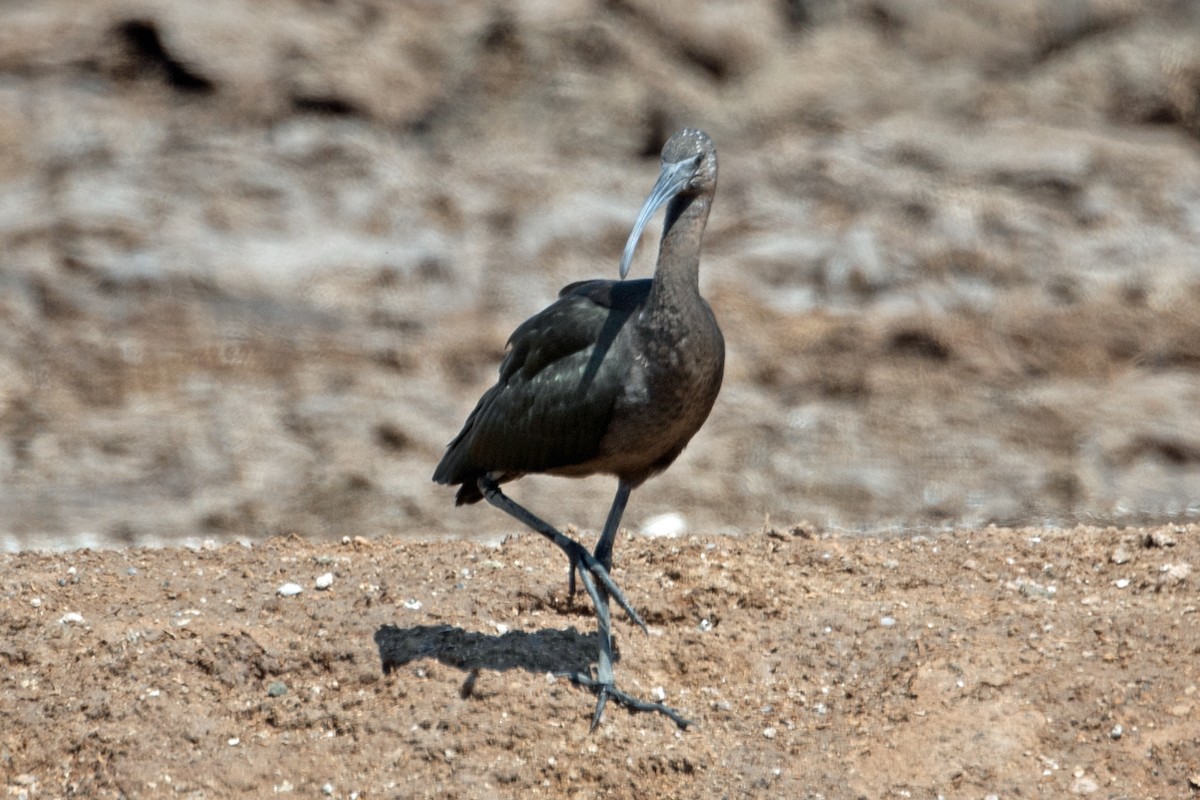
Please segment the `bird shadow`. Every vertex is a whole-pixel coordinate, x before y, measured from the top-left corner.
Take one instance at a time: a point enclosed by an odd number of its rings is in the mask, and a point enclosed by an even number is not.
[[[534,632],[510,631],[497,635],[471,631],[449,625],[424,625],[402,628],[392,625],[383,625],[375,633],[374,640],[378,648],[384,674],[389,674],[399,667],[416,660],[430,658],[468,673],[466,692],[480,669],[504,671],[520,668],[535,674],[552,673],[588,673],[598,651],[598,633],[583,634],[572,627],[564,630],[545,629]],[[616,653],[613,660],[620,660]]]

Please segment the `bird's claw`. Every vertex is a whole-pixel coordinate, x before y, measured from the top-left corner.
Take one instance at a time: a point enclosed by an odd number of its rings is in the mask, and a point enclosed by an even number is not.
[[[601,681],[581,673],[561,673],[577,684],[597,690],[597,703],[590,728],[592,732],[598,727],[609,697],[634,711],[659,713],[669,718],[682,730],[694,725],[694,722],[682,716],[679,712],[660,702],[652,702],[640,699],[617,688],[613,683]]]

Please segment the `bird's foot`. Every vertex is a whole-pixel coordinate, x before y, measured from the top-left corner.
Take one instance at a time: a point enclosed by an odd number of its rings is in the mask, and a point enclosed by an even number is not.
[[[574,579],[577,569],[584,580],[585,587],[598,609],[603,600],[594,592],[596,588],[584,574],[585,570],[626,613],[632,621],[640,627],[644,633],[648,633],[647,625],[628,601],[612,579],[606,567],[591,553],[584,546],[564,536],[569,545],[560,544],[566,552],[570,561],[571,577],[569,588],[572,597],[574,592]]]
[[[659,713],[669,718],[681,729],[685,730],[696,723],[684,717],[677,711],[662,703],[643,700],[619,689],[612,683],[599,680],[583,673],[573,672],[561,674],[578,684],[593,689],[597,692],[598,698],[590,729],[593,732],[599,724],[609,697],[634,711]]]

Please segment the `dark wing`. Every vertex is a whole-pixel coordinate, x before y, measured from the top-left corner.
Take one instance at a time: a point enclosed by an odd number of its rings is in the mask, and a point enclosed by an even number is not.
[[[650,280],[622,282],[590,281],[573,284],[563,289],[557,301],[519,326],[508,340],[509,351],[500,367],[499,382],[484,394],[434,472],[434,481],[445,484],[463,484],[457,502],[473,502],[481,498],[474,482],[484,473],[516,475],[545,471],[583,463],[595,457],[607,427],[626,372],[622,354],[612,347],[622,326],[648,294]]]

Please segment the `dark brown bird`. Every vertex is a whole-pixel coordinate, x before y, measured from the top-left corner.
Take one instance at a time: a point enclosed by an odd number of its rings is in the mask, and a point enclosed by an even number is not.
[[[557,301],[519,326],[510,337],[497,384],[485,393],[448,449],[432,477],[439,484],[460,485],[455,504],[473,503],[485,499],[560,546],[570,559],[570,592],[573,596],[577,570],[596,608],[601,645],[595,677],[571,673],[572,680],[597,689],[599,698],[591,727],[597,726],[609,696],[633,709],[661,711],[683,728],[690,722],[665,705],[640,700],[615,688],[608,602],[610,595],[643,630],[645,625],[609,576],[614,538],[631,491],[666,468],[676,459],[709,415],[722,383],[725,344],[715,317],[699,291],[698,275],[702,238],[717,184],[717,155],[711,139],[702,131],[684,128],[663,147],[660,176],[637,217],[620,264],[621,281],[595,280],[573,283],[562,290]],[[618,478],[618,488],[604,528],[592,553],[503,494],[499,485],[532,472],[574,477],[608,473]],[[667,211],[654,279],[624,281],[642,231],[657,209],[665,204]]]

